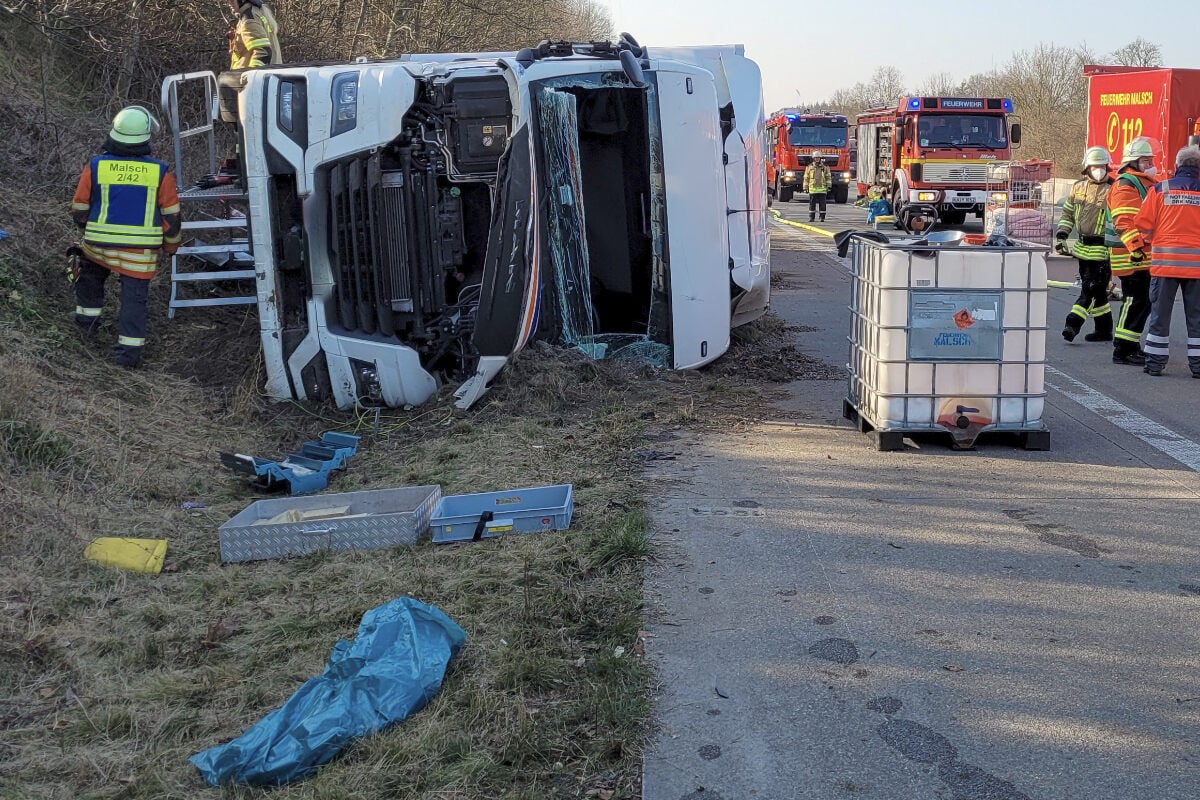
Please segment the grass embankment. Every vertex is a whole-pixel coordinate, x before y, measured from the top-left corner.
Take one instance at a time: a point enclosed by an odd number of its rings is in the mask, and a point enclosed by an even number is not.
[[[312,779],[279,791],[281,797],[441,798],[636,797],[652,678],[641,657],[641,563],[649,552],[638,446],[652,429],[752,417],[765,398],[734,360],[710,374],[661,373],[536,350],[520,360],[475,411],[455,413],[447,396],[411,412],[385,412],[378,423],[322,408],[269,404],[260,398],[253,319],[243,311],[195,312],[175,323],[157,322],[146,370],[132,374],[110,365],[107,349],[79,341],[66,318],[65,288],[47,298],[21,284],[0,318],[6,372],[0,396],[0,505],[5,519],[0,571],[0,797],[213,797],[186,760],[190,754],[239,734],[321,670],[334,641],[352,635],[363,611],[404,594],[439,606],[468,631],[468,640],[432,704],[409,721],[356,744]],[[256,497],[217,464],[220,449],[277,455],[331,427],[363,433],[365,447],[331,491],[438,483],[450,494],[564,482],[575,484],[578,512],[568,532],[487,541],[221,566],[216,528]],[[169,538],[169,571],[157,576],[127,574],[85,562],[81,553],[92,537],[113,535]],[[786,349],[786,331],[772,320],[751,330],[758,343],[739,345],[743,356]],[[183,500],[204,500],[204,511],[181,510]],[[259,797],[255,790],[233,789],[221,796]]]

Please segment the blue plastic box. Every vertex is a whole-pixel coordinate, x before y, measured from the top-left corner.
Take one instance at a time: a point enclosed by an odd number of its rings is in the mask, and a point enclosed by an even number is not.
[[[573,488],[570,484],[519,489],[507,491],[442,497],[434,509],[430,522],[433,543],[442,543],[474,540],[479,529],[479,538],[489,538],[509,533],[531,533],[564,529],[568,528],[573,514]]]

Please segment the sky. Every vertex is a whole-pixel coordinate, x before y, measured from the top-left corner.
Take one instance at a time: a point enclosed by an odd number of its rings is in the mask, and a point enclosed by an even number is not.
[[[1140,36],[1161,46],[1164,66],[1200,68],[1200,6],[1186,0],[1090,0],[1086,3],[1057,0],[1008,0],[1004,2],[925,0],[887,3],[876,0],[810,2],[800,0],[598,0],[611,11],[615,30],[629,32],[643,45],[745,44],[746,54],[762,68],[766,110],[825,99],[836,90],[868,79],[876,66],[897,66],[910,88],[941,71],[959,78],[1005,65],[1014,51],[1029,48],[1041,42],[1072,46],[1086,43],[1094,52],[1108,53]],[[1139,25],[1117,24],[1129,19],[1130,9],[1137,9],[1146,23]],[[1085,21],[1099,19],[1101,25],[1088,25]],[[915,9],[901,15],[900,8]]]

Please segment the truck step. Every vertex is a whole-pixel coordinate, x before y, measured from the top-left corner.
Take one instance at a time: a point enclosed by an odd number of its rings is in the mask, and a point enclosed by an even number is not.
[[[236,229],[245,229],[248,221],[244,218],[226,219],[200,220],[186,220],[181,223],[181,230]]]
[[[193,282],[253,279],[257,276],[254,269],[239,270],[210,271],[190,273],[176,273],[172,279],[177,282],[189,281]]]

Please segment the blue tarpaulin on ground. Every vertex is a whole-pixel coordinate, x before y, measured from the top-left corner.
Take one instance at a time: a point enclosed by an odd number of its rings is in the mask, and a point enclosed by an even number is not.
[[[439,691],[447,665],[466,639],[465,631],[439,609],[409,598],[402,598],[365,612],[353,642],[341,640],[335,645],[323,674],[306,682],[281,708],[269,714],[234,741],[198,753],[189,759],[210,784],[246,783],[256,785],[279,785],[311,775],[354,739],[382,729],[418,711]]]

